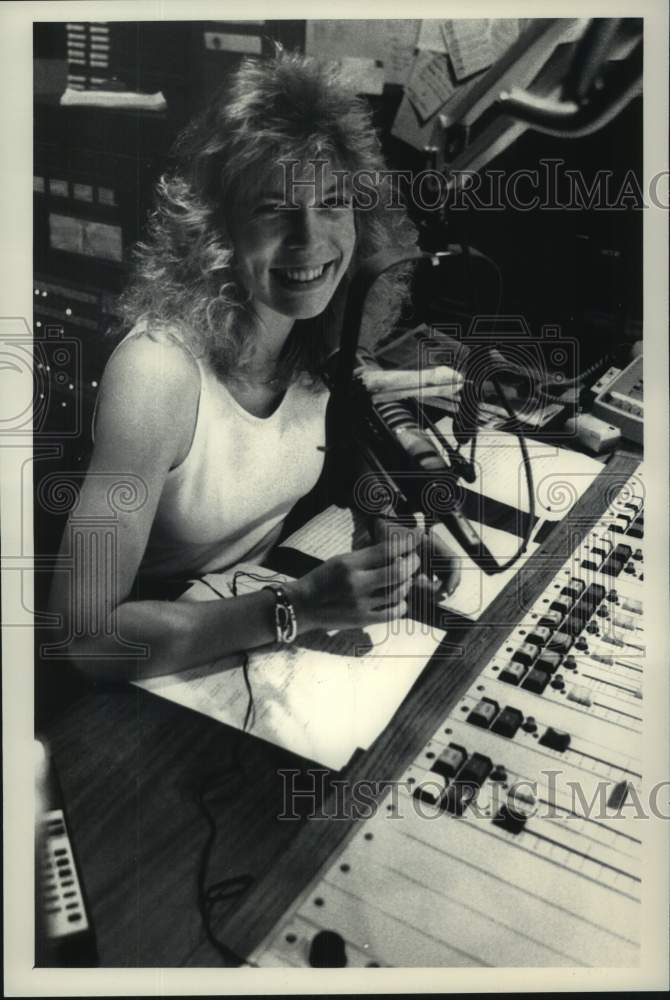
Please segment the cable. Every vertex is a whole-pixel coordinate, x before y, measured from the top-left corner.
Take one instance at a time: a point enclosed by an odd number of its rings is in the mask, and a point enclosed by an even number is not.
[[[500,573],[512,567],[526,550],[529,543],[535,520],[535,502],[534,487],[531,464],[524,437],[521,433],[514,431],[515,435],[519,441],[527,484],[529,509],[523,536],[521,544],[516,553],[505,563],[497,568],[496,572]],[[509,403],[505,396],[497,376],[493,375],[491,380],[502,405],[512,420],[518,420],[516,413]]]
[[[206,786],[200,788],[196,795],[196,801],[209,826],[209,832],[201,854],[197,878],[197,894],[198,906],[207,938],[214,948],[227,960],[239,965],[245,964],[246,960],[227,945],[216,937],[211,926],[212,910],[217,903],[233,898],[248,888],[253,882],[253,877],[247,873],[221,880],[208,887],[206,883],[211,853],[217,833],[217,824],[207,805],[205,796],[208,790]],[[236,745],[230,756],[237,758]],[[231,791],[226,798],[233,798],[235,793]],[[234,773],[233,767],[229,773]]]
[[[226,802],[236,798],[241,781],[246,776],[240,757],[240,748],[243,735],[249,731],[255,721],[255,705],[248,671],[249,665],[248,653],[244,650],[242,668],[247,695],[247,704],[242,729],[238,731],[232,746],[230,764],[224,770],[205,777],[196,791],[196,801],[210,828],[201,854],[197,876],[197,902],[206,936],[210,943],[227,961],[242,965],[246,963],[245,959],[216,937],[211,925],[212,913],[216,905],[233,899],[248,889],[254,882],[253,876],[249,873],[227,877],[207,886],[207,877],[212,851],[218,830],[216,821],[207,802],[207,795],[221,790],[222,782],[230,785],[223,796],[219,795],[219,801]],[[278,574],[260,575],[245,571],[236,571],[228,586],[233,597],[238,597],[238,580],[243,576],[259,582],[280,578]],[[206,579],[201,579],[205,585],[220,597],[226,599],[226,595],[222,593]]]
[[[483,260],[493,268],[497,281],[497,298],[494,316],[497,318],[500,314],[502,305],[504,286],[501,269],[495,260],[483,252],[476,249],[465,244],[461,244],[465,254],[474,258]]]

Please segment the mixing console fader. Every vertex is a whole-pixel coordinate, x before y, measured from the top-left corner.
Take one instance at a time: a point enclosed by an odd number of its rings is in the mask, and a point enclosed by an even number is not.
[[[356,824],[344,844],[249,959],[259,966],[633,966],[639,962],[640,840],[642,695],[645,646],[642,597],[644,574],[644,491],[639,470],[626,484],[489,660],[369,819]]]

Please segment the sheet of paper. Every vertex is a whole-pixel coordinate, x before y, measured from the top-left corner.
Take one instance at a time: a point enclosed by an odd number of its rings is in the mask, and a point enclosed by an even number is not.
[[[581,25],[583,30],[584,20],[565,18],[550,33],[550,37],[543,39],[542,44],[527,46],[510,67],[498,79],[495,87],[496,93],[513,86],[528,87],[542,68],[546,65],[557,45],[569,40],[574,33],[575,27]],[[457,122],[467,125],[472,124],[490,105],[492,98],[491,92],[487,89],[481,92],[477,100],[471,101],[471,90],[480,88],[480,76],[476,75],[466,81],[460,83],[452,96],[441,112],[445,120],[445,127]],[[489,28],[492,33],[491,54],[492,58],[499,58],[502,53],[492,51],[496,44],[493,29]],[[532,22],[526,19],[519,19],[519,30],[522,34]]]
[[[423,153],[426,146],[434,145],[434,138],[436,130],[436,124],[438,119],[434,117],[424,124],[422,123],[406,92],[400,103],[391,131],[393,136],[400,139]]]
[[[538,548],[538,544],[531,541],[526,551],[510,569],[494,575],[488,575],[475,565],[452,535],[440,524],[433,529],[458,556],[461,573],[461,580],[454,594],[441,600],[440,606],[448,610],[463,615],[475,622]],[[496,528],[470,521],[475,530],[498,563],[502,564],[515,554],[521,541],[514,535]]]
[[[254,713],[248,732],[335,770],[344,766],[358,747],[366,749],[385,727],[446,633],[406,620],[388,625],[374,625],[364,629],[310,633],[289,646],[269,646],[249,653],[248,675],[254,699]],[[202,667],[136,682],[139,687],[237,728],[242,727],[249,700],[239,656],[230,656]],[[185,600],[210,600],[228,592],[232,574],[208,574],[206,584],[199,581],[183,596]],[[235,569],[277,579],[277,575],[258,567],[240,566]],[[264,585],[239,576],[238,593]]]
[[[446,55],[427,51],[418,51],[407,87],[407,94],[423,121],[427,120],[439,110],[453,93],[454,88],[450,78]]]
[[[425,19],[421,21],[417,45],[418,50],[426,50],[434,52],[446,53],[446,43],[442,27],[442,21],[435,19]]]
[[[463,114],[462,109],[469,101],[469,95],[479,84],[482,75],[476,75],[467,80],[458,84],[450,97],[443,107],[440,112],[440,116],[444,129],[457,122],[470,123],[471,118],[468,113]]]
[[[371,58],[383,62],[385,83],[405,85],[412,64],[420,23],[419,19],[370,19],[348,20],[310,19],[306,23],[305,50],[307,54],[331,60],[346,57]]]
[[[603,463],[587,455],[552,445],[527,441],[533,477],[537,517],[559,522],[569,512],[603,468]],[[519,442],[513,434],[485,429],[480,435],[482,443],[478,445],[475,455],[477,480],[468,488],[479,494],[504,503],[525,513],[529,511],[527,484]],[[443,417],[436,425],[448,438],[451,433],[452,417]]]
[[[443,28],[447,49],[455,75],[459,81],[464,79],[490,66],[494,60],[495,56],[489,34],[489,19],[472,19],[444,20]]]
[[[336,555],[350,552],[359,547],[356,543],[356,538],[358,526],[352,510],[331,505],[283,541],[279,547],[287,546],[324,561]]]
[[[490,20],[489,27],[489,35],[490,43],[494,60],[499,59],[518,38],[520,33],[518,19],[512,18],[495,18]]]
[[[338,62],[340,79],[352,90],[358,94],[382,95],[384,86],[384,71],[383,64],[378,60],[369,58],[351,57],[344,57]]]

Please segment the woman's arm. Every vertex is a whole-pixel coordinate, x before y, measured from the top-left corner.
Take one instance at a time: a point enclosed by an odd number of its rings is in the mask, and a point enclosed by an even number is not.
[[[141,338],[123,345],[108,364],[102,383],[96,425],[96,442],[88,472],[61,548],[62,572],[56,573],[50,605],[60,616],[71,659],[89,674],[97,678],[134,679],[196,666],[275,640],[272,592],[264,591],[226,600],[199,603],[129,600],[167,475],[188,453],[196,421],[200,376],[193,361],[178,345]],[[353,626],[386,620],[406,612],[405,597],[419,563],[414,551],[416,540],[409,534],[393,553],[386,542],[333,559],[285,588],[296,608],[299,630]],[[125,482],[135,483],[141,499],[132,511],[114,510],[113,521],[115,544],[110,548],[93,544],[97,526],[110,518],[110,486]],[[78,542],[75,553],[69,550],[75,530]]]

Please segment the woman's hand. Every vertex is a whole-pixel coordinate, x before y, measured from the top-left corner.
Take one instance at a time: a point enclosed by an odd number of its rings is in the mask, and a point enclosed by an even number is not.
[[[421,596],[423,606],[427,607],[453,594],[461,580],[460,558],[437,533],[431,530],[427,532],[421,531],[416,525],[416,520],[412,518],[414,526],[410,528],[402,528],[399,521],[392,518],[375,517],[371,518],[370,533],[374,540],[383,540],[391,534],[400,530],[410,530],[418,542],[417,549],[421,562],[420,569],[414,580],[414,589],[416,596]]]
[[[356,627],[383,622],[406,615],[408,607],[407,597],[420,564],[420,558],[416,550],[420,539],[416,531],[401,529],[378,543],[358,551],[334,557],[285,588],[296,609],[300,632],[321,628],[327,629]]]

